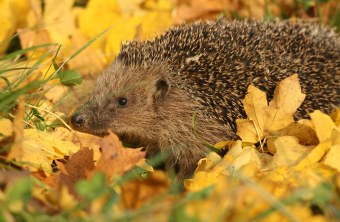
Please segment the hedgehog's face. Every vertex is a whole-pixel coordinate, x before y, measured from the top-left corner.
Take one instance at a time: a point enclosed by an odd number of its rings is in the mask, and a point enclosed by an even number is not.
[[[99,77],[98,77],[94,91],[88,102],[81,107],[71,118],[71,125],[77,130],[94,134],[103,134],[110,130],[122,136],[126,137],[140,135],[151,138],[150,132],[155,132],[154,128],[157,127],[158,109],[168,94],[170,89],[170,84],[164,74],[164,70],[160,67],[144,68],[126,67],[116,62]]]

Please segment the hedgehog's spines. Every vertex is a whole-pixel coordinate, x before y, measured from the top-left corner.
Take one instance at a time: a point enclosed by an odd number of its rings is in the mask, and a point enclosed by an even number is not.
[[[197,162],[208,150],[205,144],[235,138],[235,119],[246,118],[242,103],[249,84],[253,84],[266,92],[270,100],[276,85],[279,81],[293,74],[298,73],[303,92],[308,96],[297,113],[298,117],[305,116],[312,109],[320,109],[329,113],[333,105],[338,106],[340,102],[339,94],[340,76],[340,38],[338,34],[313,24],[283,22],[265,23],[253,21],[232,21],[220,20],[216,22],[201,22],[172,28],[164,34],[150,41],[132,41],[122,46],[121,52],[111,66],[98,79],[93,95],[88,103],[77,111],[75,120],[81,118],[83,123],[80,127],[78,121],[72,126],[79,130],[92,133],[100,133],[110,129],[128,143],[146,147],[147,152],[151,154],[157,151],[169,151],[170,156],[169,161],[173,164],[178,164],[180,168],[179,177],[183,178],[193,172]],[[123,96],[129,100],[127,107],[117,106],[117,100]],[[162,78],[167,86],[160,91],[157,82]]]
[[[266,91],[270,97],[277,82],[293,74],[298,73],[304,90],[307,94],[307,99],[299,110],[298,116],[306,116],[306,109],[319,109],[326,106],[325,111],[329,111],[332,105],[339,105],[339,95],[329,89],[334,89],[339,82],[340,69],[339,36],[333,32],[316,24],[283,22],[262,23],[254,21],[231,21],[219,20],[215,22],[198,22],[173,28],[161,36],[152,41],[135,41],[123,46],[121,55],[128,55],[121,60],[128,65],[135,65],[150,66],[160,61],[169,63],[173,74],[179,82],[173,82],[178,87],[184,89],[190,96],[202,102],[203,106],[207,107],[206,114],[218,119],[223,123],[235,129],[234,119],[244,117],[241,101],[245,94],[247,86],[252,83]],[[313,85],[309,79],[314,79]],[[326,81],[331,86],[325,86]],[[320,86],[320,90],[314,88]]]

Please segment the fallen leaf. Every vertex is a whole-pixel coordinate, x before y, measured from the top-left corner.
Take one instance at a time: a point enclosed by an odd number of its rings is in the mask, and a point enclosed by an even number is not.
[[[274,144],[276,152],[275,153],[271,162],[269,163],[268,168],[271,169],[277,167],[285,166],[288,167],[297,163],[307,156],[314,147],[315,146],[304,146],[300,144],[297,138],[290,136],[284,136],[277,138],[274,140]]]
[[[104,137],[101,143],[102,154],[95,168],[91,173],[93,174],[97,172],[104,172],[108,181],[112,181],[113,177],[122,175],[136,165],[139,161],[145,157],[145,152],[143,152],[139,149],[123,148],[121,142],[116,135],[111,132],[110,131],[109,135]]]
[[[14,140],[13,145],[12,145],[7,157],[10,160],[21,160],[25,157],[24,152],[25,151],[23,147],[24,135],[24,129],[25,125],[24,121],[25,107],[24,97],[20,97],[18,100],[18,103],[15,117],[13,121],[13,134]]]
[[[333,128],[334,129],[336,127],[330,116],[327,115],[318,110],[317,110],[310,114],[310,116],[312,121],[315,127],[316,133],[319,140],[321,142],[325,141],[331,138],[331,133]]]
[[[340,156],[340,145],[335,145],[331,147],[326,156],[324,162],[323,160],[324,164],[325,164],[331,167],[337,169],[340,173],[340,160],[339,162]]]
[[[297,73],[281,81],[277,86],[274,92],[274,96],[271,102],[267,106],[266,96],[264,92],[251,85],[248,88],[247,94],[244,100],[244,108],[249,120],[237,120],[237,133],[241,138],[243,142],[255,143],[265,138],[276,137],[282,135],[281,130],[294,123],[294,114],[305,98],[305,94],[301,93],[301,88],[299,83]]]
[[[248,164],[251,162],[256,162],[256,163],[260,168],[261,166],[261,161],[259,157],[261,155],[255,148],[247,146],[243,147],[242,146],[242,142],[238,139],[232,146],[229,150],[226,155],[230,155],[233,159],[232,163],[233,169],[238,170],[243,166]]]
[[[94,168],[93,155],[93,151],[87,148],[82,148],[76,153],[70,156],[68,162],[64,164],[57,161],[58,168],[61,170],[59,172],[54,174],[49,177],[42,179],[47,182],[49,185],[58,189],[60,189],[64,186],[66,186],[71,194],[77,198],[77,193],[76,193],[74,185],[80,180],[88,178],[88,176]]]
[[[11,120],[5,118],[1,118],[0,121],[0,134],[1,138],[3,136],[11,136],[13,132],[13,125],[11,121]]]
[[[285,127],[294,122],[294,115],[296,111],[302,103],[306,96],[306,95],[302,93],[297,74],[295,74],[278,83],[275,89],[273,98],[269,104],[268,112],[266,112],[266,120],[264,128],[272,131],[281,129]]]
[[[123,184],[121,188],[122,189],[121,194],[123,204],[125,209],[138,209],[144,205],[148,202],[152,201],[156,201],[161,195],[165,195],[167,193],[170,183],[169,178],[165,175],[164,171],[159,171],[157,170],[149,175],[147,178],[142,180],[136,179]]]
[[[7,184],[15,182],[16,180],[24,178],[29,177],[29,172],[27,171],[20,171],[8,170],[6,171],[0,171],[0,185],[1,187],[5,187]]]
[[[300,163],[294,168],[297,170],[302,170],[307,168],[315,164],[320,161],[323,156],[328,152],[332,144],[331,140],[327,140],[322,142],[318,145],[308,154],[306,158],[302,159]]]
[[[226,175],[228,174],[227,171],[227,166],[230,165],[231,160],[228,165],[228,159],[222,160],[220,156],[214,152],[210,152],[207,157],[200,160],[197,168],[192,179],[186,179],[184,182],[184,187],[189,191],[193,192],[201,190],[211,185],[218,183],[218,181]]]
[[[0,18],[1,31],[0,34],[0,55],[2,55],[6,50],[10,43],[11,39],[17,28],[22,27],[26,24],[26,15],[28,11],[28,7],[29,5],[27,1],[25,0],[3,0],[1,1],[0,2],[0,7],[2,11]],[[21,16],[16,16],[19,15]]]
[[[340,130],[337,129],[333,129],[331,135],[332,146],[331,147],[324,159],[323,162],[326,165],[336,169],[339,171],[340,171],[340,160],[339,162],[340,156]]]

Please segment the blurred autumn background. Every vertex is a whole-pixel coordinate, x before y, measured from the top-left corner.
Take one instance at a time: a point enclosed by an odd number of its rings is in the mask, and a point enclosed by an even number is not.
[[[0,221],[145,221],[271,221],[340,221],[339,195],[340,189],[339,161],[340,155],[340,115],[338,109],[330,116],[317,111],[311,114],[311,120],[292,121],[292,116],[285,116],[282,122],[276,122],[277,126],[295,125],[289,136],[282,131],[278,140],[271,140],[271,128],[260,138],[252,139],[242,131],[242,127],[238,124],[238,134],[243,141],[218,141],[214,148],[233,150],[222,158],[212,151],[207,158],[201,160],[193,178],[184,182],[184,188],[163,171],[155,170],[145,161],[145,153],[139,149],[124,148],[114,133],[102,138],[71,131],[67,124],[67,118],[80,103],[88,98],[97,75],[113,60],[119,51],[121,43],[133,39],[150,39],[172,26],[199,20],[220,18],[233,19],[254,19],[261,20],[288,19],[293,21],[310,20],[340,30],[340,4],[337,0],[89,0],[0,0],[0,174]],[[281,84],[292,91],[289,96],[305,98],[300,91],[297,77],[293,76]],[[248,99],[257,95],[257,89],[252,89]],[[284,104],[294,112],[298,108],[291,104]],[[268,147],[270,155],[261,151],[264,146]],[[239,174],[230,173],[230,168],[239,170]],[[284,150],[290,151],[290,158],[286,158]],[[268,114],[275,111],[273,107],[268,107]],[[301,128],[305,129],[301,137]],[[117,159],[109,158],[118,155]],[[264,139],[269,145],[263,144]]]

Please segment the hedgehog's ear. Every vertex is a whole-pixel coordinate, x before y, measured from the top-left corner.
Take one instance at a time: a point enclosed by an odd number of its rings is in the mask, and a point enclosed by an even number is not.
[[[159,79],[158,79],[155,84],[155,88],[154,99],[156,101],[160,101],[164,99],[167,95],[170,89],[170,82],[167,78],[163,77]]]

